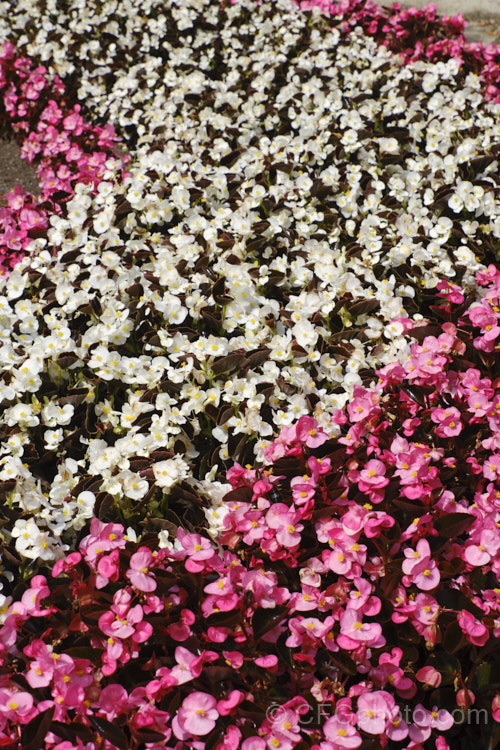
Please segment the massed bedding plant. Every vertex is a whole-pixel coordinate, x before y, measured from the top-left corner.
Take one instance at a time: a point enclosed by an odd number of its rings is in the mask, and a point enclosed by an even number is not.
[[[495,271],[485,271],[498,245],[498,104],[483,100],[480,78],[455,59],[406,65],[358,31],[346,36],[339,19],[304,13],[284,3],[227,6],[171,3],[162,21],[155,3],[146,3],[124,28],[144,27],[135,67],[119,52],[122,27],[111,32],[106,2],[88,20],[109,43],[103,66],[90,56],[83,97],[125,132],[134,151],[126,179],[110,173],[98,186],[81,184],[3,285],[1,467],[3,561],[4,735],[6,746],[114,747],[308,747],[403,746],[465,747],[471,737],[493,740],[494,722],[469,722],[469,707],[497,716],[495,639],[496,513],[489,483],[495,481],[496,305],[481,302],[483,281],[496,285]],[[60,31],[51,3],[42,8],[42,34]],[[79,45],[89,37],[74,20],[65,43]],[[429,326],[420,351],[410,346],[418,322]],[[378,368],[383,381],[378,390],[367,390]],[[457,312],[439,302],[446,291]],[[57,58],[55,41],[45,54]],[[477,569],[492,565],[484,580]],[[416,373],[404,369],[416,358]]]
[[[420,325],[408,332],[414,341],[408,360],[381,368],[377,387],[357,386],[348,405],[331,416],[335,434],[328,435],[313,417],[302,416],[265,449],[266,469],[255,469],[235,463],[226,473],[232,487],[218,511],[224,516],[215,540],[204,530],[175,529],[175,534],[146,535],[138,542],[125,535],[123,525],[94,520],[78,547],[20,587],[0,631],[4,670],[0,698],[4,746],[36,748],[215,748],[229,750],[379,748],[467,748],[496,746],[500,698],[498,636],[500,629],[498,504],[500,384],[494,373],[500,328],[500,272],[493,265],[477,277],[483,288],[482,300],[471,305],[457,285],[441,284],[443,326]]]
[[[2,348],[3,388],[0,480],[9,511],[3,534],[24,558],[54,560],[72,543],[93,514],[134,526],[171,511],[203,518],[201,495],[219,496],[228,459],[253,460],[282,427],[311,412],[326,429],[331,411],[343,407],[355,386],[374,380],[374,369],[406,356],[409,347],[403,335],[409,321],[430,315],[438,278],[453,278],[474,294],[475,274],[493,255],[500,228],[497,196],[497,104],[482,99],[479,79],[452,61],[406,65],[358,32],[346,37],[324,16],[302,12],[287,4],[242,5],[223,8],[208,3],[204,10],[188,9],[192,24],[200,24],[199,46],[194,46],[182,11],[173,3],[170,15],[177,33],[167,36],[168,62],[153,100],[145,99],[138,143],[124,180],[111,175],[97,186],[80,184],[32,247],[33,260],[22,262],[4,283]],[[117,64],[114,75],[130,75]],[[220,46],[213,68],[209,56]],[[198,62],[196,74],[186,60]]]

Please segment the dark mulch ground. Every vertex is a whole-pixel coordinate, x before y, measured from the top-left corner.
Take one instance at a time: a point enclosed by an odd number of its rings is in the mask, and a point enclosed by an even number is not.
[[[21,185],[23,189],[37,195],[39,194],[39,184],[34,166],[21,159],[19,147],[15,141],[10,140],[0,139],[0,196],[12,190],[15,185]]]

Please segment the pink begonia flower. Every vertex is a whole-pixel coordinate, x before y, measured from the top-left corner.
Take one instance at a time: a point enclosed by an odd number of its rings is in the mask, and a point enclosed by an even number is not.
[[[375,685],[379,687],[383,687],[389,682],[399,695],[404,698],[409,698],[413,697],[417,690],[415,683],[408,677],[406,677],[403,670],[390,661],[383,661],[383,653],[380,659],[379,666],[374,669],[371,669],[369,673]]]
[[[436,564],[431,557],[431,552],[429,544],[426,539],[421,539],[417,544],[417,550],[405,549],[404,554],[407,559],[403,562],[402,567],[403,573],[408,577],[408,581],[402,580],[406,586],[413,582],[420,589],[425,591],[430,590],[436,587],[440,580],[440,574]]]
[[[426,666],[421,668],[417,671],[415,675],[416,679],[423,683],[425,687],[432,687],[434,688],[439,687],[442,681],[442,677],[441,673],[431,666]]]
[[[480,328],[484,339],[487,341],[494,341],[500,334],[500,329],[498,326],[498,317],[489,305],[487,301],[483,301],[483,304],[469,310],[467,314],[474,325]]]
[[[46,228],[48,224],[47,217],[35,209],[29,208],[23,208],[20,213],[20,223],[22,228],[29,230],[35,228]]]
[[[240,730],[234,725],[230,725],[227,729],[224,736],[223,741],[219,743],[215,746],[215,750],[237,750],[240,746],[241,739],[242,735]]]
[[[82,552],[86,561],[90,564],[94,563],[99,555],[117,548],[124,548],[126,544],[124,537],[124,530],[122,524],[108,523],[106,524],[94,517],[91,522],[90,530],[90,534],[81,541],[79,546],[80,552]]]
[[[55,562],[52,568],[52,577],[56,578],[62,573],[67,573],[79,563],[82,558],[81,554],[78,552],[70,552],[67,556],[60,559]]]
[[[299,545],[301,540],[300,532],[304,529],[303,525],[299,522],[301,518],[300,513],[296,512],[293,506],[289,507],[283,503],[274,503],[264,517],[268,526],[276,531],[276,539],[280,545],[289,549],[293,549]]]
[[[358,647],[361,643],[365,644],[369,647],[377,648],[385,645],[386,641],[382,634],[382,628],[380,624],[375,622],[367,623],[362,622],[357,611],[353,609],[348,609],[341,615],[340,622],[341,632],[337,639],[337,643],[340,647],[348,650],[352,650]]]
[[[46,578],[42,575],[37,575],[32,578],[30,582],[30,588],[22,595],[21,600],[22,604],[26,607],[26,612],[30,613],[30,615],[39,617],[48,615],[55,610],[51,606],[41,608],[42,601],[47,599],[50,595],[50,590],[47,584]]]
[[[4,688],[0,690],[0,718],[7,719],[13,722],[18,722],[20,717],[26,717],[32,712],[34,702],[31,693]]]
[[[360,490],[368,495],[371,503],[378,503],[382,502],[384,495],[384,489],[389,483],[389,478],[385,477],[386,465],[378,459],[370,459],[361,471],[353,470],[349,471],[348,478],[350,482],[357,482]]]
[[[475,703],[476,697],[474,693],[470,690],[465,689],[461,689],[457,692],[456,697],[457,705],[463,708],[468,708]]]
[[[305,444],[308,448],[315,448],[323,444],[328,438],[327,433],[321,428],[313,417],[305,416],[301,416],[295,426],[296,437],[300,442]]]
[[[235,670],[239,670],[244,662],[244,658],[240,651],[223,651],[222,653],[227,664],[234,668]]]
[[[437,296],[447,299],[451,302],[457,304],[461,304],[464,300],[464,296],[459,286],[455,284],[452,284],[445,280],[440,280],[436,287],[441,293]]]
[[[458,435],[462,431],[463,425],[460,418],[461,416],[457,408],[453,407],[445,408],[436,408],[431,411],[431,420],[437,424],[436,433],[439,437],[453,437]]]
[[[191,736],[203,736],[209,733],[215,726],[219,713],[216,708],[217,702],[215,698],[210,694],[199,691],[195,691],[185,698],[181,707],[172,721],[172,728],[174,733],[177,738],[183,741],[187,739]]]
[[[119,576],[119,550],[115,549],[110,553],[100,558],[97,563],[96,586],[97,590],[103,588],[111,581],[116,582]]]
[[[431,712],[425,708],[420,704],[417,704],[412,713],[412,719],[413,723],[409,725],[409,736],[414,742],[423,743],[430,737],[432,729],[436,729],[440,731],[446,731],[452,727],[454,722],[452,715],[444,709],[439,710],[435,705]]]
[[[492,716],[494,720],[498,723],[500,723],[500,692],[497,692],[492,702]]]
[[[229,595],[234,594],[233,584],[229,575],[220,577],[217,581],[211,582],[204,587],[203,591],[209,594],[213,594],[222,597]]]
[[[379,489],[386,486],[389,482],[389,478],[385,477],[386,467],[384,463],[377,459],[370,459],[360,473],[358,482],[360,490],[365,491],[371,489]]]
[[[465,561],[476,567],[481,567],[491,562],[492,559],[496,557],[497,553],[500,548],[500,538],[498,530],[488,529],[483,529],[480,534],[479,544],[472,544],[465,547],[462,556]]]
[[[254,662],[257,666],[268,669],[272,669],[278,665],[278,659],[276,655],[271,654],[263,657],[258,657]]]
[[[118,715],[126,710],[128,702],[128,695],[126,690],[120,684],[110,684],[102,689],[98,699],[99,707],[106,715],[107,721],[113,721]]]
[[[457,615],[457,620],[459,625],[467,639],[472,643],[478,646],[484,646],[489,637],[489,630],[482,622],[474,617],[471,613],[464,609]]]
[[[195,615],[190,609],[183,609],[181,612],[181,617],[179,621],[168,626],[168,632],[171,637],[178,641],[183,641],[190,637],[192,633],[190,626],[195,622]]]
[[[347,749],[358,748],[362,743],[362,739],[359,733],[351,724],[346,721],[344,716],[340,717],[332,716],[328,718],[323,727],[323,731],[326,738],[332,742],[335,750],[339,750],[343,748],[349,748]]]
[[[246,698],[245,693],[239,690],[232,690],[226,699],[219,700],[216,707],[219,714],[223,716],[230,715],[235,707],[239,705]]]
[[[383,691],[374,691],[376,692],[365,693],[359,696],[357,704],[358,708],[356,715],[357,724],[360,729],[370,734],[383,734],[387,721],[391,715],[391,710],[394,705],[394,699],[390,694]]]
[[[314,497],[316,490],[315,483],[304,481],[303,477],[296,477],[291,480],[292,494],[292,499],[295,504],[299,506],[305,504],[309,500]]]
[[[245,739],[241,745],[241,750],[266,750],[266,744],[265,740],[256,736]]]
[[[175,650],[175,657],[177,664],[171,669],[164,667],[158,669],[156,675],[162,678],[161,682],[162,687],[166,687],[183,684],[192,680],[201,674],[203,667],[205,653],[214,654],[214,652],[203,652],[203,654],[197,656],[184,647],[178,646]],[[214,658],[218,658],[217,653]]]
[[[317,618],[307,618],[301,616],[289,618],[288,627],[290,634],[286,641],[286,645],[292,647],[300,646],[305,642],[309,642],[312,640],[320,639],[327,635],[333,626],[335,621],[333,617],[329,616],[323,622]]]
[[[107,644],[107,652],[109,657],[114,660],[119,658],[123,652],[123,645],[115,639],[123,640],[131,638],[134,643],[141,643],[149,638],[153,630],[151,623],[143,621],[144,613],[141,603],[130,608],[132,597],[130,591],[126,589],[120,589],[113,595],[113,604],[110,611],[103,614],[98,620],[99,628],[108,637]]]
[[[413,570],[412,574],[413,582],[418,588],[424,591],[428,591],[436,588],[440,580],[440,573],[435,562],[431,559],[422,561],[419,566],[416,566]]]
[[[358,577],[353,580],[356,588],[350,591],[349,600],[347,603],[347,608],[351,608],[357,610],[362,610],[364,615],[370,617],[378,614],[381,608],[381,600],[377,597],[371,595],[373,588],[372,584],[364,578]]]
[[[135,588],[144,592],[151,592],[155,590],[157,586],[154,575],[150,573],[150,568],[154,563],[154,559],[152,551],[147,547],[141,547],[130,557],[130,566],[126,573],[126,576]]]
[[[500,477],[500,454],[492,454],[484,463],[482,469],[484,477],[493,481]]]
[[[210,540],[195,533],[191,534],[186,532],[180,527],[177,532],[177,540],[181,543],[184,550],[188,553],[188,557],[185,562],[185,566],[188,571],[192,573],[197,573],[205,570],[208,562],[215,557],[215,551]]]
[[[48,686],[57,672],[63,674],[72,669],[74,663],[72,658],[66,654],[59,654],[54,652],[48,648],[44,641],[40,639],[35,639],[28,644],[24,649],[24,654],[32,659],[26,678],[32,688]]]

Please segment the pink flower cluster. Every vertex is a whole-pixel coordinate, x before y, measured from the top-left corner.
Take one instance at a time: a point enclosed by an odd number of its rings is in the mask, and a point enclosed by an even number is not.
[[[80,105],[70,106],[66,100],[64,87],[58,78],[50,81],[44,66],[36,66],[27,58],[18,56],[12,44],[7,42],[0,53],[0,114],[9,124],[21,146],[21,156],[29,162],[38,161],[37,173],[40,181],[41,194],[37,199],[18,186],[6,196],[7,205],[0,206],[0,269],[7,273],[23,256],[23,251],[29,243],[47,228],[50,215],[60,213],[60,203],[69,199],[73,194],[73,185],[78,181],[97,186],[103,178],[106,162],[111,158],[118,163],[125,163],[126,157],[117,157],[114,144],[119,140],[112,126],[92,126],[85,123],[80,113]]]

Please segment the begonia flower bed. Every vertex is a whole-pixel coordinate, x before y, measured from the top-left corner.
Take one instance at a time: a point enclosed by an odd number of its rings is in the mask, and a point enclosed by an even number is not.
[[[432,6],[422,12],[351,2],[296,7],[292,2],[114,2],[0,2],[0,84],[3,127],[15,133],[25,158],[37,164],[43,194],[37,199],[16,188],[0,209],[2,231],[0,441],[1,554],[0,675],[0,746],[33,750],[183,748],[228,750],[378,748],[493,749],[500,739],[500,433],[499,102],[498,49],[467,42],[462,19],[440,19]]]

